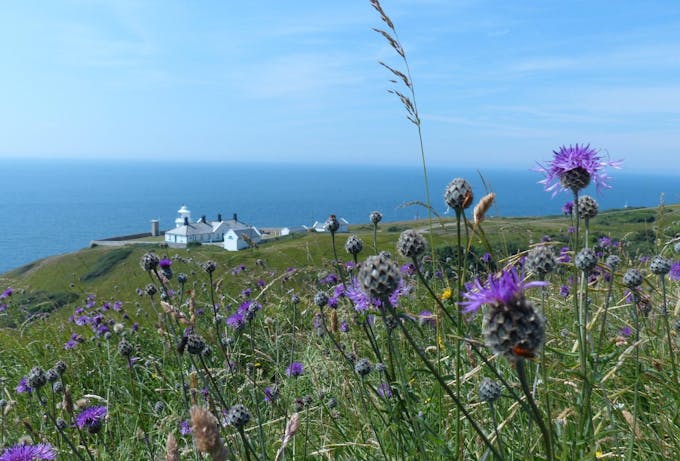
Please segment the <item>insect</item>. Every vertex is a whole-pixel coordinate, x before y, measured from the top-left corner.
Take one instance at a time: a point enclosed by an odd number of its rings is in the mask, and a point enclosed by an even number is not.
[[[471,191],[467,190],[469,191],[466,191],[465,196],[463,199],[462,204],[462,208],[466,208],[472,203],[473,197]]]
[[[536,355],[534,352],[519,345],[515,345],[512,349],[512,354],[516,356],[525,358],[532,359],[536,357]]]

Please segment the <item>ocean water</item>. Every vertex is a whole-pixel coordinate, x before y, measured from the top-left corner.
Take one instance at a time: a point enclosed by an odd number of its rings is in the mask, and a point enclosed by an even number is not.
[[[368,222],[368,213],[380,209],[386,222],[427,217],[427,210],[421,206],[403,206],[407,201],[426,201],[422,167],[287,165],[215,163],[184,163],[53,160],[0,160],[2,175],[0,182],[0,273],[48,256],[74,251],[88,246],[91,240],[149,231],[151,219],[160,219],[161,230],[173,227],[176,212],[182,204],[189,206],[194,220],[203,215],[214,220],[219,212],[226,219],[237,213],[240,220],[260,227],[309,226],[316,221],[323,221],[332,213],[354,224]],[[570,197],[566,192],[553,198],[537,183],[541,175],[528,169],[508,170],[477,170],[433,167],[428,170],[432,205],[440,215],[447,211],[441,195],[449,181],[458,176],[471,181],[476,200],[487,192],[482,180],[497,194],[496,206],[490,211],[490,216],[530,216],[559,214],[562,206]],[[585,190],[597,199],[601,209],[657,205],[663,192],[666,204],[680,202],[680,173],[664,175],[635,174],[612,170],[614,188],[598,194],[592,189]]]

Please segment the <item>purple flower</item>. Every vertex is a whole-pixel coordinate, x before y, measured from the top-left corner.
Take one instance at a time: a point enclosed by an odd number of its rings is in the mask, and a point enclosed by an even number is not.
[[[559,291],[560,296],[565,297],[565,298],[569,296],[570,292],[570,287],[567,285],[562,285],[560,288],[560,293]]]
[[[0,455],[0,461],[24,461],[47,460],[52,460],[56,458],[56,453],[53,447],[47,443],[41,443],[34,445],[18,444],[8,448]]]
[[[629,326],[625,326],[619,330],[619,334],[622,336],[627,337],[631,336],[632,332],[632,330]]]
[[[244,315],[241,313],[236,312],[227,318],[226,323],[229,326],[237,330],[241,329],[245,326],[245,322]]]
[[[0,303],[0,312],[3,312],[7,310],[8,306],[8,305],[4,303]]]
[[[570,226],[569,228],[568,226],[567,233],[570,234],[574,234],[576,232],[576,228],[574,226]]]
[[[482,285],[479,279],[468,285],[468,289],[463,296],[468,300],[459,303],[463,308],[463,313],[473,313],[479,310],[483,304],[491,304],[508,305],[519,299],[523,298],[525,289],[533,287],[545,286],[549,283],[542,281],[535,281],[527,283],[520,278],[515,268],[512,267],[508,270],[504,270],[498,275],[490,274],[487,281],[486,285]]]
[[[412,263],[408,263],[406,264],[405,264],[400,267],[400,271],[403,275],[407,275],[409,276],[414,274],[415,272],[415,267]]]
[[[569,254],[570,250],[569,247],[563,247],[562,249],[561,247],[559,261],[563,263],[567,263],[571,261],[571,257]]]
[[[481,257],[481,261],[486,264],[489,264],[491,261],[492,257],[490,253],[488,252],[487,252]]]
[[[3,291],[0,295],[0,299],[4,299],[12,295],[13,293],[13,289],[10,287],[9,287]]]
[[[17,387],[16,388],[16,392],[19,393],[31,393],[34,389],[28,385],[28,382],[26,377],[22,377]]]
[[[344,320],[340,323],[339,327],[339,331],[345,333],[349,331],[350,329],[350,325],[348,321]]]
[[[264,395],[264,401],[267,402],[272,402],[278,399],[279,395],[279,390],[277,386],[273,385],[274,386],[270,386],[266,387],[263,391]]]
[[[73,333],[70,339],[65,343],[64,348],[66,350],[70,350],[75,348],[79,343],[83,341],[82,337],[78,334],[77,333]]]
[[[172,260],[168,258],[164,258],[159,260],[159,266],[162,268],[169,268],[172,264]]]
[[[180,434],[184,436],[184,435],[188,435],[192,433],[192,427],[190,423],[186,420],[182,420],[180,423]]]
[[[319,283],[324,284],[332,285],[337,284],[339,280],[337,275],[333,273],[329,273],[329,274],[319,280]]]
[[[591,148],[589,144],[585,145],[576,144],[575,146],[563,146],[557,151],[553,151],[554,156],[552,161],[545,167],[539,163],[539,168],[534,170],[545,174],[545,178],[538,182],[544,185],[546,191],[552,191],[554,197],[560,190],[567,191],[561,180],[565,175],[573,170],[579,169],[587,173],[590,179],[596,184],[598,191],[602,189],[611,187],[608,183],[609,177],[604,171],[605,167],[621,168],[621,161],[604,161],[597,150]]]
[[[565,215],[572,215],[574,206],[574,203],[571,201],[569,201],[565,203],[562,208],[562,213]]]
[[[612,245],[612,241],[609,237],[605,236],[601,237],[600,237],[598,241],[598,246],[601,248],[607,248],[611,246]]]
[[[304,367],[302,363],[298,362],[293,362],[287,367],[286,371],[286,375],[290,377],[297,377],[303,374],[304,372]]]
[[[672,280],[680,280],[680,260],[673,262],[669,274],[669,278]]]
[[[378,385],[376,390],[379,396],[388,399],[392,397],[393,393],[391,387],[389,383],[384,382]]]
[[[94,406],[87,408],[77,415],[75,419],[77,427],[81,429],[86,429],[91,433],[96,433],[100,430],[108,411],[106,406]]]

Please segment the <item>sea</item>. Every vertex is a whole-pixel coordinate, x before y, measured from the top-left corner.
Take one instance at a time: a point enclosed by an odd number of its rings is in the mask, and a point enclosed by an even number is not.
[[[86,247],[93,240],[151,231],[151,220],[159,220],[162,231],[172,228],[179,208],[184,204],[190,209],[194,220],[204,215],[211,221],[219,214],[228,220],[236,213],[240,221],[260,227],[294,227],[322,222],[332,213],[352,224],[367,223],[370,211],[381,210],[384,222],[426,218],[428,213],[423,204],[427,198],[422,166],[373,165],[369,166],[233,163],[90,160],[13,160],[0,160],[0,274],[45,257],[74,251]],[[472,185],[476,201],[490,190],[498,195],[489,216],[539,216],[560,214],[563,204],[572,198],[565,192],[554,197],[539,184],[540,174],[529,169],[464,169],[452,167],[428,167],[428,183],[433,210],[443,216],[451,215],[443,200],[443,193],[447,184],[455,177],[465,177]],[[636,173],[612,170],[612,188],[598,193],[590,188],[585,191],[599,202],[601,210],[658,205],[662,199],[667,203],[680,203],[680,172],[664,174]]]

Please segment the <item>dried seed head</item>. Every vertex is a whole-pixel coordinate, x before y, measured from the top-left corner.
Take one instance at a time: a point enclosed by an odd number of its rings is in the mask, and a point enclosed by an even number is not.
[[[445,201],[450,208],[459,211],[467,208],[471,205],[473,198],[471,185],[464,179],[462,178],[454,178],[448,185],[445,191],[444,196]]]
[[[478,391],[479,397],[481,401],[486,402],[494,402],[501,396],[502,388],[501,384],[485,376],[480,384]]]
[[[363,292],[372,298],[377,299],[390,296],[397,288],[399,284],[399,270],[395,263],[388,257],[382,254],[368,257],[361,266],[358,275],[358,282]]]
[[[484,220],[486,214],[492,205],[495,198],[496,194],[492,192],[484,196],[474,208],[473,213],[474,222],[478,224]]]
[[[37,389],[43,387],[47,382],[47,377],[45,372],[43,368],[36,366],[31,369],[27,376],[27,382],[30,387]]]
[[[547,274],[553,271],[557,265],[557,260],[552,249],[552,248],[544,245],[533,247],[528,253],[525,264],[526,269],[540,278],[542,278]]]
[[[367,375],[371,372],[373,367],[369,360],[365,358],[361,358],[356,362],[354,367],[355,371],[359,376],[363,377]]]
[[[143,269],[148,272],[157,269],[160,260],[159,260],[158,256],[153,253],[149,252],[144,255],[141,259],[140,264]]]
[[[629,268],[626,272],[623,277],[623,282],[628,288],[633,289],[641,285],[644,279],[642,274],[639,270],[634,268]]]
[[[248,410],[242,404],[237,404],[232,407],[228,410],[226,417],[226,423],[235,427],[239,429],[246,425],[250,420],[250,414]]]
[[[216,270],[216,268],[217,264],[213,261],[212,260],[208,260],[202,264],[202,268],[206,273],[211,274]]]
[[[125,357],[129,357],[133,354],[134,349],[131,343],[124,339],[123,339],[119,342],[118,346],[118,350],[119,354]]]
[[[650,264],[650,268],[651,272],[657,275],[665,275],[670,271],[672,264],[670,260],[659,255],[657,255],[651,260]]]
[[[347,240],[345,244],[345,250],[350,254],[354,256],[360,253],[363,249],[363,244],[362,240],[355,235],[350,235]]]
[[[155,285],[151,283],[150,283],[146,285],[145,289],[145,293],[149,296],[153,297],[157,292],[158,291]]]
[[[314,297],[314,304],[319,307],[321,308],[327,305],[329,300],[328,296],[324,293],[324,292],[318,291]]]
[[[487,346],[495,353],[503,355],[512,360],[522,357],[533,357],[544,342],[545,320],[529,301],[521,297],[507,304],[495,304],[490,306],[483,319],[483,335]]]
[[[202,353],[206,346],[205,340],[199,335],[195,334],[190,334],[185,338],[187,338],[186,345],[186,350],[191,354],[197,355]]]
[[[425,252],[426,244],[424,239],[421,234],[413,230],[406,230],[400,234],[400,236],[397,242],[397,251],[403,256],[409,258],[415,258],[424,253]]]
[[[596,267],[597,263],[597,256],[593,250],[589,248],[583,248],[576,256],[574,262],[577,268],[585,272],[590,272]]]
[[[339,230],[340,225],[335,214],[331,214],[325,224],[324,227],[328,232],[334,233]]]
[[[580,219],[590,219],[596,216],[598,212],[598,203],[591,196],[587,195],[582,195],[578,200],[578,211]]]
[[[609,255],[606,259],[605,264],[613,271],[615,271],[619,265],[621,261],[619,256],[615,255]]]
[[[192,433],[195,445],[199,452],[206,453],[210,455],[213,461],[222,461],[226,460],[229,454],[220,435],[218,421],[208,410],[194,405],[190,410],[192,426]]]
[[[383,216],[381,212],[379,211],[374,211],[369,214],[369,218],[371,222],[375,225],[376,225],[381,221]]]

